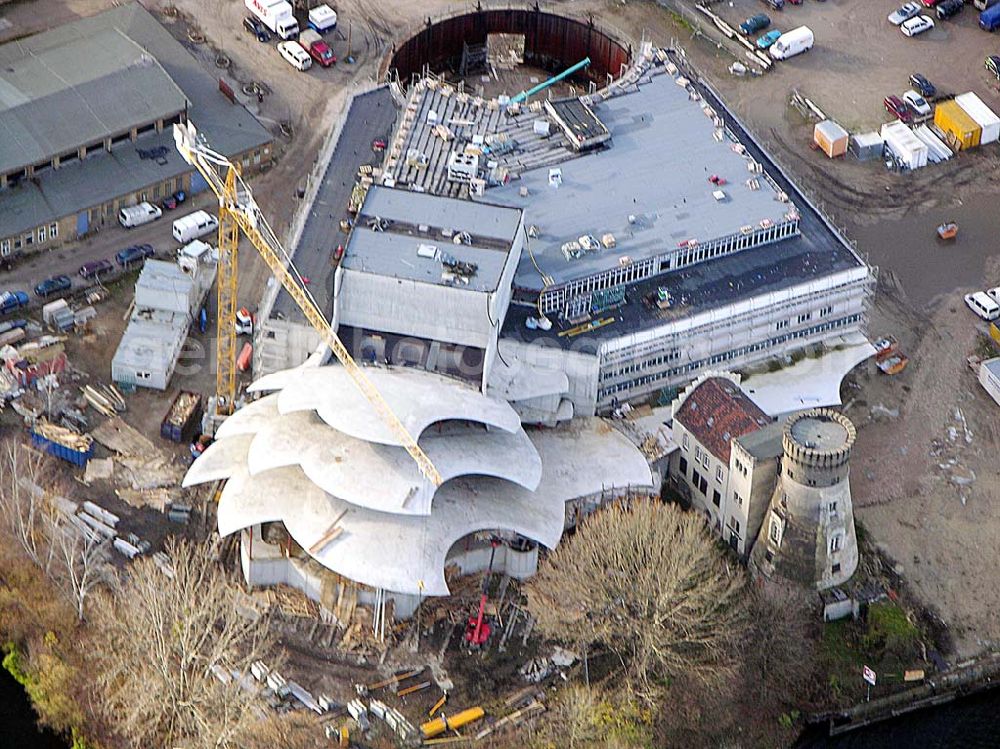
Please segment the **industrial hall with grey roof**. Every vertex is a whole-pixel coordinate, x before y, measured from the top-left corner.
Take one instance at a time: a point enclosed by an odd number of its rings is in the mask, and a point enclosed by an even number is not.
[[[218,82],[141,4],[132,3],[0,46],[0,255],[43,248],[84,235],[106,222],[114,222],[119,208],[146,200],[156,201],[178,190],[197,192],[204,186],[173,148],[171,125],[192,116],[215,148],[243,162],[246,172],[257,170],[270,161],[270,134],[247,110],[222,96]]]

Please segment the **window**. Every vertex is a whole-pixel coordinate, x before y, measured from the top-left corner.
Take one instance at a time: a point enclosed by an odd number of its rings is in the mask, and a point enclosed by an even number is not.
[[[147,202],[148,200],[148,192],[143,190],[140,194],[139,202]]]
[[[800,324],[809,321],[811,318],[811,312],[806,312],[798,315],[797,322]]]
[[[259,165],[261,162],[261,156],[260,151],[255,151],[253,154],[253,163]]]
[[[825,317],[833,312],[833,305],[829,305],[821,308],[818,313],[820,317]]]
[[[702,465],[704,469],[708,470],[709,466],[709,455],[707,451],[704,451],[702,455]]]
[[[702,454],[701,448],[698,446],[696,446],[695,451],[695,460],[696,464],[701,462]]]
[[[28,234],[24,235],[24,242],[25,246],[31,246],[34,242],[34,234]]]
[[[737,533],[739,533],[740,529],[740,522],[734,517],[730,517],[729,526],[730,524],[731,529]]]
[[[702,494],[707,496],[708,486],[707,480],[704,476],[700,478],[699,488]]]
[[[161,193],[161,189],[160,185],[156,185],[153,189],[153,196],[154,200],[158,200],[160,197]]]
[[[713,492],[713,504],[717,507],[721,507],[721,496],[719,491],[716,488]]]
[[[21,248],[22,244],[22,239],[20,238],[15,238],[13,242],[13,248],[16,250]]]
[[[828,512],[832,514],[837,512],[838,506],[838,501],[832,501],[828,503]]]
[[[839,533],[832,536],[830,540],[830,552],[833,553],[839,552],[841,550],[843,541],[843,536]]]
[[[697,470],[692,470],[692,484],[697,488],[699,487],[701,480],[701,476]]]
[[[53,223],[49,225],[49,233],[50,239],[56,239],[58,236],[58,223]]]
[[[737,506],[742,506],[742,499],[739,494],[734,491],[733,494],[733,499]]]
[[[689,435],[686,433],[684,433],[682,439],[682,447],[686,452],[689,448]]]
[[[0,244],[0,255],[6,256],[10,254],[11,250],[11,239],[4,239]]]
[[[768,549],[765,553],[765,558],[768,563],[771,563],[773,560],[774,554],[769,550]]]
[[[681,457],[679,461],[679,472],[686,477],[687,473],[688,465],[686,458]]]
[[[716,481],[721,484],[723,480],[723,470],[721,466],[717,466],[716,473]]]
[[[779,520],[772,518],[769,529],[769,537],[772,542],[776,544],[780,543],[781,532]]]
[[[47,237],[47,227],[43,226],[37,229],[37,238],[39,243],[45,242]]]
[[[835,563],[837,564],[833,564],[831,569],[832,573],[832,574],[836,574],[840,573],[841,569],[841,564],[839,563]]]
[[[782,320],[776,322],[775,326],[776,330],[781,330],[787,328],[789,324],[789,320]]]

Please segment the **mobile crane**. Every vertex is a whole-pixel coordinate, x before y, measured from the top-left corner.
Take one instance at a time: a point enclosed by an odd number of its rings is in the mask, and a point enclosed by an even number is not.
[[[219,200],[219,237],[217,343],[216,415],[223,416],[233,413],[236,390],[236,363],[237,263],[240,232],[249,240],[278,280],[345,369],[356,386],[413,459],[426,479],[439,487],[443,478],[352,357],[319,307],[289,255],[263,216],[237,166],[224,155],[212,150],[190,121],[173,125],[175,146],[185,162],[195,167]]]

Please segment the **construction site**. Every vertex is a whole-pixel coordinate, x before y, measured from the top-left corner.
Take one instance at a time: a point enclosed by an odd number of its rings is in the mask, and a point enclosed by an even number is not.
[[[932,480],[903,475],[917,455],[886,455],[897,422],[916,440],[904,379],[879,366],[902,349],[877,341],[891,327],[912,356],[932,344],[915,337],[896,273],[885,274],[829,215],[822,200],[741,108],[746,94],[717,79],[719,62],[657,7],[629,8],[620,29],[604,5],[588,17],[553,7],[408,10],[392,22],[362,2],[336,7],[341,19],[328,38],[340,62],[305,74],[258,56],[268,47],[239,28],[242,5],[205,20],[195,2],[108,5],[88,0],[85,29],[134,23],[156,44],[131,39],[154,61],[158,52],[199,82],[195,106],[179,108],[173,88],[151,132],[191,203],[218,219],[218,230],[189,243],[170,235],[170,219],[127,230],[91,221],[42,252],[19,254],[0,275],[0,293],[64,271],[74,279],[66,293],[4,305],[0,324],[0,419],[4,436],[50,456],[62,478],[50,501],[74,533],[110,549],[120,571],[146,557],[172,578],[168,538],[203,540],[241,592],[236,606],[249,617],[268,617],[281,643],[282,666],[256,661],[249,676],[222,668],[220,679],[254,684],[275,714],[308,713],[331,746],[481,744],[528,729],[546,709],[550,688],[587,670],[587,657],[540,638],[521,587],[588,518],[606,507],[679,496],[753,573],[868,600],[849,585],[864,547],[855,520],[876,526],[898,549],[869,538],[883,560],[912,558],[919,584],[946,598],[909,531],[896,529],[886,505],[899,492],[873,488],[890,479],[926,498]],[[965,501],[977,495],[972,439],[962,400],[930,458],[950,461],[939,479]],[[727,425],[701,384],[714,381],[757,422],[739,434]],[[91,279],[75,269],[126,246],[150,250]],[[960,651],[972,656],[994,633],[958,633]],[[43,188],[71,178],[56,160]],[[18,35],[44,31],[9,13]],[[205,72],[218,79],[219,93],[205,88]]]

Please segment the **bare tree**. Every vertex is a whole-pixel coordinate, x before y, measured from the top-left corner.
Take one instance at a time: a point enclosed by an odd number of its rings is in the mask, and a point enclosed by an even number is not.
[[[55,563],[50,566],[50,576],[73,603],[79,621],[83,621],[87,602],[93,592],[99,587],[112,584],[116,580],[115,573],[110,561],[109,542],[104,538],[62,521],[55,516],[47,521],[49,544],[53,552]]]
[[[95,635],[92,642],[98,701],[117,731],[134,746],[183,746],[187,749],[223,749],[240,745],[239,737],[256,718],[257,693],[249,676],[251,662],[269,655],[272,643],[265,617],[250,619],[239,613],[236,590],[213,560],[208,545],[180,541],[168,545],[173,575],[168,577],[150,558],[134,562],[122,584],[110,594],[97,597],[91,618]]]
[[[699,517],[671,505],[638,500],[611,506],[588,518],[574,536],[560,544],[526,587],[529,608],[544,635],[584,648],[595,645],[617,655],[633,687],[645,698],[654,699],[653,683],[684,675],[708,684],[719,683],[732,673],[732,659],[749,620],[744,572],[727,562]]]
[[[3,521],[28,558],[36,565],[47,570],[51,559],[47,543],[44,520],[51,515],[51,503],[44,487],[51,478],[51,465],[47,456],[27,448],[19,440],[7,439],[0,460],[0,508],[3,512]]]

